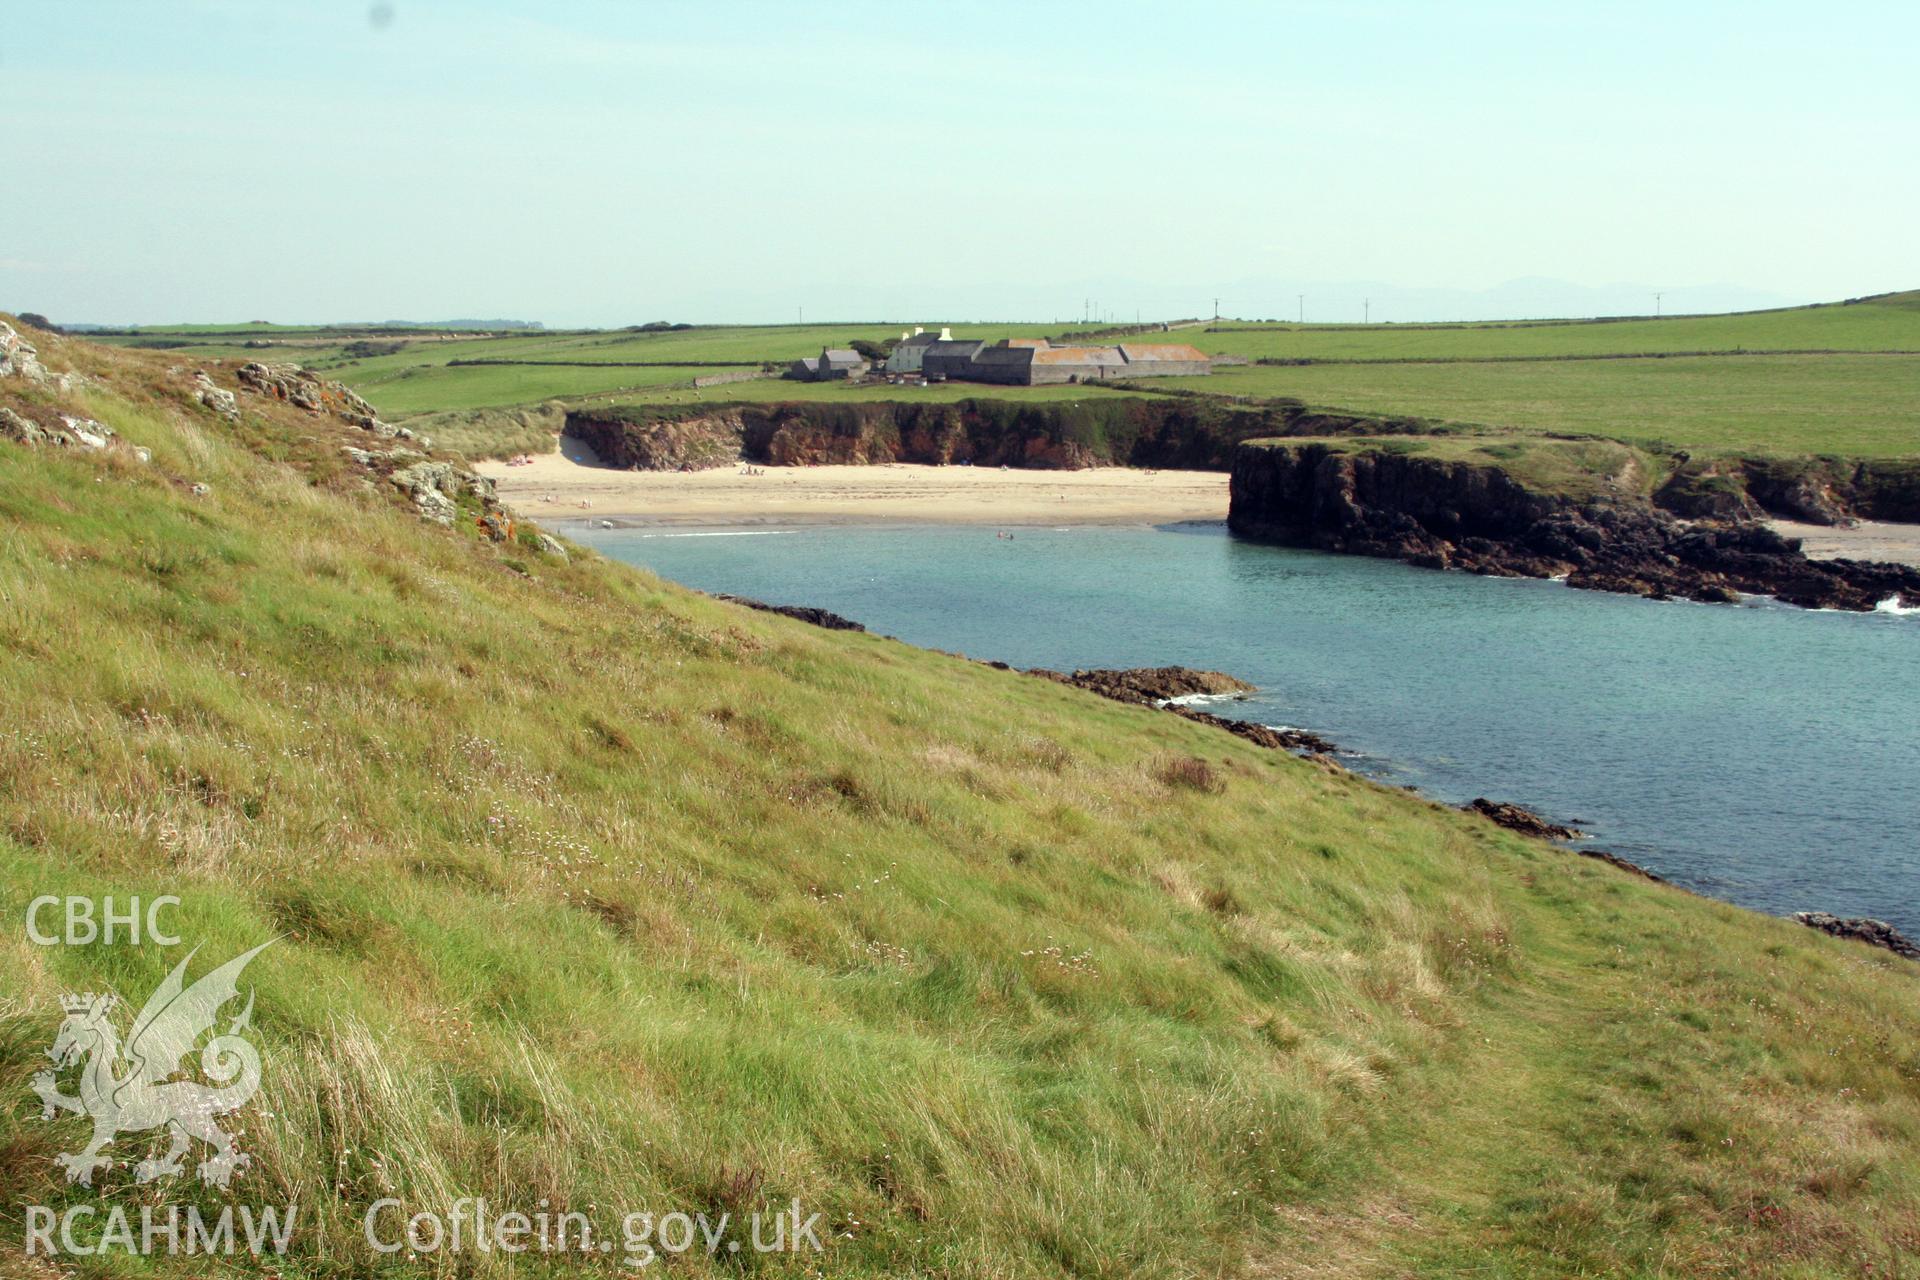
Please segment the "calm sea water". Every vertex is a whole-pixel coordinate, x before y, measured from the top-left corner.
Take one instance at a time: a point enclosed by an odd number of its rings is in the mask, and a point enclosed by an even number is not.
[[[1487,794],[1587,826],[1593,841],[1699,891],[1777,914],[1812,908],[1882,918],[1920,937],[1920,617],[1807,612],[1760,601],[1739,607],[1651,602],[1526,580],[1498,580],[1239,542],[1214,525],[1021,530],[1008,542],[988,528],[813,528],[753,535],[581,529],[575,535],[616,557],[696,588],[828,608],[907,641],[1031,667],[1182,665],[1228,671],[1261,686],[1253,702],[1220,706],[1222,713],[1314,729],[1353,753],[1349,765],[1450,803]]]

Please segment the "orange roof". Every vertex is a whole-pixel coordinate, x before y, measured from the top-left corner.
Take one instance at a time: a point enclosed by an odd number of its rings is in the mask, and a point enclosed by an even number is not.
[[[1116,348],[1077,347],[1051,347],[1043,350],[1036,350],[1032,358],[1034,364],[1121,364],[1121,357]]]
[[[1122,344],[1120,349],[1129,361],[1156,360],[1181,361],[1206,361],[1210,358],[1189,344]]]
[[[1052,346],[1047,338],[1022,338],[1016,337],[1002,340],[1001,345],[1010,348],[1025,348],[1044,349]]]

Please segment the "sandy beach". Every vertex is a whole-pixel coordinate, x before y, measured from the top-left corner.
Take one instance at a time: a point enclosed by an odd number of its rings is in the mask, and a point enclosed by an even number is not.
[[[502,500],[521,515],[541,520],[606,519],[625,525],[698,526],[891,523],[1064,524],[1150,524],[1226,518],[1229,480],[1225,473],[1102,468],[1079,471],[1043,471],[920,465],[765,467],[745,475],[737,465],[690,473],[622,471],[606,468],[577,442],[567,440],[564,453],[541,454],[522,466],[488,461],[475,468],[496,480]]]
[[[1802,539],[1804,553],[1815,559],[1841,558],[1906,564],[1920,567],[1920,525],[1864,521],[1851,528],[1840,528],[1790,521],[1769,521],[1772,528],[1783,535]]]

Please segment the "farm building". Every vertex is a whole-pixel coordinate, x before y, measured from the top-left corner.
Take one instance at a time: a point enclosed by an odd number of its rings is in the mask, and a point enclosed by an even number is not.
[[[885,373],[893,374],[916,373],[922,372],[924,353],[936,342],[951,341],[951,329],[942,328],[937,335],[917,327],[910,333],[905,332],[889,354],[884,366]]]
[[[955,340],[946,328],[935,335],[919,329],[903,335],[885,362],[884,371],[895,374],[921,373],[930,378],[976,381],[1001,385],[1043,385],[1142,377],[1210,374],[1213,360],[1191,345],[1123,343],[1116,346],[1055,346],[1046,338],[1005,338],[990,346],[982,340]],[[819,381],[860,376],[868,370],[867,362],[850,350],[827,349],[817,358],[795,361],[786,376],[793,379]]]
[[[974,351],[954,350],[950,355],[938,345],[928,351],[942,351],[938,361],[929,353],[922,366],[930,373],[938,372],[948,377],[1006,385],[1043,385],[1125,378],[1209,374],[1212,360],[1194,347],[1183,344],[1122,344],[1118,346],[1056,346],[1044,338],[1010,338]],[[945,344],[959,349],[967,344]]]
[[[868,362],[854,351],[847,349],[823,349],[819,358],[803,358],[792,363],[784,376],[788,379],[806,381],[823,381],[862,376],[869,368]]]
[[[970,378],[973,358],[986,346],[982,340],[958,340],[942,339],[927,346],[923,352],[921,368],[926,376],[960,379]]]

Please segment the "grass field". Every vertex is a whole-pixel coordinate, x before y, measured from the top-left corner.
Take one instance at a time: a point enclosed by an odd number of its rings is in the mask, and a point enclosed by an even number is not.
[[[359,1218],[378,1196],[443,1213],[463,1194],[507,1208],[745,1211],[798,1198],[828,1226],[828,1257],[754,1261],[756,1274],[1021,1276],[1895,1276],[1920,1264],[1920,1013],[1911,963],[1644,881],[1404,794],[1171,717],[870,636],[829,633],[717,603],[578,550],[570,563],[420,522],[340,459],[361,433],[250,398],[238,425],[193,404],[168,359],[46,340],[42,355],[99,380],[72,400],[0,390],[12,407],[89,413],[153,456],[0,446],[0,881],[12,911],[36,893],[181,895],[180,927],[210,962],[279,936],[249,972],[268,1084],[246,1127],[250,1192],[307,1207],[287,1276],[432,1275],[434,1261],[368,1253]],[[0,945],[0,1160],[12,1204],[95,1202],[63,1182],[51,1156],[83,1142],[81,1121],[42,1124],[28,1090],[68,989],[150,991],[177,957],[154,947],[30,947],[14,929]],[[566,1266],[466,1255],[479,1275],[573,1274]],[[116,1169],[107,1196],[151,1202]],[[217,1203],[186,1178],[163,1194]],[[692,1257],[680,1274],[735,1274]]]
[[[1248,326],[1231,321],[1189,332],[1192,341],[1210,353],[1226,352],[1254,358],[1391,360],[1396,359],[1498,359],[1652,353],[1757,351],[1920,351],[1920,290],[1857,302],[1741,314],[1598,321],[1511,322],[1506,324],[1303,326],[1284,324]]]
[[[1757,356],[1480,364],[1259,366],[1223,369],[1209,377],[1166,380],[1208,393],[1297,397],[1312,403],[1368,413],[1399,413],[1514,430],[1592,433],[1635,443],[1664,443],[1695,451],[1749,455],[1830,453],[1866,457],[1920,456],[1920,356],[1841,355],[1837,356]]]
[[[1398,413],[1513,430],[1593,433],[1631,442],[1741,455],[1829,453],[1866,457],[1920,456],[1920,356],[1865,353],[1920,350],[1920,292],[1841,304],[1724,316],[1491,325],[1247,326],[1230,323],[1173,335],[1209,350],[1257,359],[1334,361],[1324,364],[1222,367],[1211,377],[1168,382],[1197,392],[1233,396],[1294,396],[1329,408]],[[955,385],[918,390],[754,381],[696,392],[689,385],[700,374],[788,361],[830,345],[898,336],[901,325],[843,325],[704,327],[674,332],[561,332],[486,336],[382,335],[406,345],[394,353],[353,356],[337,333],[272,329],[272,348],[236,346],[234,332],[148,329],[129,341],[190,340],[174,356],[293,359],[341,377],[392,418],[585,399],[692,403],[747,399],[958,399],[980,391]],[[1048,331],[1041,325],[961,325],[957,336],[1030,336]],[[1087,388],[995,389],[995,396],[1048,399],[1110,393]],[[1582,357],[1701,351],[1726,354],[1652,359],[1588,359]],[[571,364],[453,365],[455,360],[567,361]],[[1733,354],[1770,351],[1835,351],[1834,355]]]

